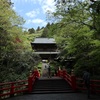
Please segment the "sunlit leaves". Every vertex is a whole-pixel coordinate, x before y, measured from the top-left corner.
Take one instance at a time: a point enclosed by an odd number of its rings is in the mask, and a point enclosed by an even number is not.
[[[66,1],[62,4],[61,0],[56,0],[56,8],[57,8],[55,13],[54,14],[55,19],[60,19],[56,21],[59,23],[56,31],[57,31],[55,36],[56,38],[57,44],[58,42],[59,47],[63,53],[62,52],[60,56],[65,59],[66,59],[70,56],[71,58],[72,56],[75,57],[75,61],[74,66],[75,72],[79,74],[78,72],[83,72],[81,71],[87,68],[91,71],[92,74],[96,74],[94,70],[98,71],[99,70],[100,72],[100,68],[97,66],[100,66],[100,51],[99,53],[100,49],[100,14],[95,10],[99,7],[96,6],[99,5],[100,1],[91,3],[90,2],[89,0],[64,0]]]
[[[11,2],[8,2],[8,0],[0,0],[0,82],[7,81],[13,81],[21,79],[23,79],[27,78],[29,72],[36,62],[38,62],[39,57],[33,55],[32,52],[31,48],[30,41],[27,40],[28,36],[25,34],[24,33],[21,25],[25,22],[22,17],[19,16],[12,8]],[[38,60],[33,60],[36,59]],[[38,58],[35,58],[36,57]]]

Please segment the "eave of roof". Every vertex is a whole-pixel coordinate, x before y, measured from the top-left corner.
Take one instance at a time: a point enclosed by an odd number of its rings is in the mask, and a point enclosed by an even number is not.
[[[35,44],[55,44],[55,42],[56,44],[55,39],[51,38],[34,38],[36,39],[32,42],[30,43]]]

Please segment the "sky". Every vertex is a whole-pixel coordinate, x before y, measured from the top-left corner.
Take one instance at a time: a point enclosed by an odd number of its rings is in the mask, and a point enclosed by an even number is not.
[[[25,22],[26,21],[24,25],[22,26],[26,29],[32,28],[37,29],[38,26],[40,26],[40,28],[46,25],[49,21],[48,19],[47,21],[47,14],[46,12],[48,11],[53,12],[55,11],[54,0],[10,0],[14,3],[13,8],[17,13],[19,15],[24,18]]]

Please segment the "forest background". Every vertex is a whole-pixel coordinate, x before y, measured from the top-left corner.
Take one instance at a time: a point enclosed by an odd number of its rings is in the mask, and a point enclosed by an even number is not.
[[[71,58],[74,62],[72,67],[75,71],[75,75],[80,76],[85,69],[89,69],[89,70],[91,74],[92,78],[100,79],[100,1],[98,0],[97,1],[93,0],[55,0],[56,5],[56,11],[53,13],[47,12],[48,14],[48,19],[52,20],[55,23],[49,23],[44,27],[40,28],[39,26],[36,30],[33,28],[27,30],[29,31],[25,31],[22,26],[25,22],[25,20],[15,12],[12,8],[13,4],[10,0],[0,0],[0,82],[13,81],[24,79],[28,77],[30,70],[32,70],[41,60],[39,56],[34,54],[34,50],[32,50],[31,45],[30,43],[37,37],[42,37],[53,38],[56,40],[57,44],[58,47],[61,52],[59,56],[60,60],[57,64],[62,65],[63,61],[64,61]],[[67,68],[67,65],[64,66]]]

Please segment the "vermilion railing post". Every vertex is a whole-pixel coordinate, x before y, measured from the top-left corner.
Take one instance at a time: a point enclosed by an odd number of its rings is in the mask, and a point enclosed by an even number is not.
[[[71,79],[72,89],[75,90],[76,90],[76,78],[72,69],[71,75]]]
[[[76,77],[75,76],[71,76],[71,82],[73,91],[74,90],[76,90]]]
[[[35,75],[37,78],[40,77],[39,71],[37,70],[33,72],[35,73]]]
[[[10,95],[10,97],[14,96],[14,83],[11,83]]]
[[[63,73],[63,78],[65,78],[66,74],[66,70],[64,68]]]
[[[33,76],[32,78],[32,73],[30,71],[30,75],[28,79],[28,92],[32,92],[32,87],[33,83],[32,80]]]
[[[61,71],[60,66],[57,72],[57,76],[61,77],[59,76],[61,76]]]

